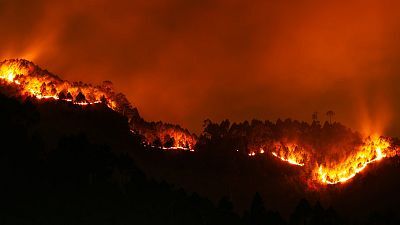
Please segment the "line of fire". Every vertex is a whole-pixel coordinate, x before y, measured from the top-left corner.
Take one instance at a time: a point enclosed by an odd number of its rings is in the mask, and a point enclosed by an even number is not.
[[[222,142],[228,139],[232,150],[253,157],[272,156],[301,170],[307,175],[307,182],[312,186],[322,186],[345,183],[367,168],[369,164],[399,155],[398,139],[376,135],[364,136],[345,127],[339,123],[326,122],[323,126],[315,120],[310,124],[303,122],[288,120],[279,120],[275,123],[267,121],[256,121],[231,124],[225,120],[220,124],[205,121],[204,132],[198,136],[179,126],[160,122],[147,122],[140,116],[138,111],[127,99],[124,94],[115,92],[111,82],[106,81],[96,86],[79,82],[68,82],[28,61],[21,59],[13,59],[0,62],[0,83],[3,90],[7,95],[22,99],[35,97],[38,101],[59,101],[84,107],[96,104],[103,105],[119,113],[127,118],[131,131],[141,135],[143,145],[149,148],[165,150],[188,151],[195,152],[207,141]]]

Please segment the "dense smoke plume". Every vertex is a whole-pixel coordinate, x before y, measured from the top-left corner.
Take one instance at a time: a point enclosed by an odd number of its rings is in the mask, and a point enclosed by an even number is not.
[[[249,118],[269,119],[286,118],[296,118],[309,121],[313,111],[320,111],[320,120],[325,120],[325,112],[331,108],[337,113],[334,119],[358,130],[373,132],[386,132],[397,137],[400,133],[400,120],[394,116],[400,111],[400,103],[394,99],[400,94],[397,87],[399,68],[398,64],[400,19],[398,13],[399,3],[392,1],[363,1],[329,2],[311,1],[293,2],[267,1],[200,1],[170,0],[144,1],[140,0],[96,1],[5,0],[0,2],[0,24],[3,31],[0,40],[0,57],[4,59],[13,58],[26,58],[62,75],[64,79],[96,83],[106,80],[112,80],[119,91],[124,93],[141,111],[143,117],[149,120],[161,120],[181,124],[199,133],[201,129],[201,121],[207,118],[218,120],[229,118],[234,121],[242,121]]]

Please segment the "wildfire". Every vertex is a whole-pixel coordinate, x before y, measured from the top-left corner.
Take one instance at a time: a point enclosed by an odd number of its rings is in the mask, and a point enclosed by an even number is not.
[[[286,144],[278,143],[280,144],[275,144],[275,149],[272,153],[272,155],[280,159],[293,165],[302,166],[304,166],[307,159],[307,154],[305,150],[294,144],[290,144],[284,145]]]
[[[170,150],[188,150],[192,151],[197,138],[188,131],[176,126],[160,123],[149,123],[143,120],[139,115],[136,109],[134,109],[122,93],[114,93],[111,82],[104,81],[102,85],[94,86],[80,82],[71,82],[63,80],[47,71],[41,69],[30,61],[19,59],[13,59],[0,62],[0,84],[11,86],[15,88],[20,96],[31,96],[40,99],[50,99],[68,102],[76,105],[85,106],[95,104],[103,104],[126,117],[130,123],[133,130],[143,136],[147,143],[154,143],[156,139],[160,141],[159,149]]]
[[[390,148],[390,144],[389,141],[381,137],[369,137],[361,147],[353,154],[352,154],[342,161],[333,163],[324,163],[317,167],[315,172],[318,180],[322,183],[327,184],[332,184],[343,183],[349,180],[362,171],[370,164],[376,161],[379,161],[387,157],[392,157],[396,155],[396,150]]]
[[[29,61],[16,59],[0,62],[0,83],[15,88],[20,96],[33,96],[39,99],[52,99],[71,103],[77,105],[83,106],[95,104],[103,104],[126,117],[129,122],[132,133],[141,135],[144,139],[142,144],[152,149],[169,150],[180,150],[193,151],[197,141],[196,135],[192,134],[187,130],[175,125],[167,124],[160,122],[147,122],[142,119],[123,94],[114,92],[110,82],[105,82],[101,85],[94,86],[80,82],[71,82],[63,80],[47,71],[41,69]],[[283,161],[300,167],[311,175],[310,180],[323,184],[334,184],[346,182],[361,172],[371,163],[395,156],[398,148],[391,146],[391,140],[383,137],[374,136],[365,138],[362,144],[350,145],[353,151],[345,152],[343,157],[333,157],[328,155],[321,157],[314,155],[325,151],[318,151],[317,146],[294,140],[281,139],[263,142],[264,141],[251,143],[251,150],[247,153],[250,158],[256,155],[267,153]]]
[[[304,170],[311,172],[312,176],[310,179],[318,183],[331,185],[332,184],[345,183],[367,168],[369,164],[379,161],[385,158],[394,157],[397,153],[397,148],[392,146],[389,138],[387,138],[376,136],[366,137],[362,145],[356,147],[354,151],[349,152],[346,156],[339,160],[335,160],[330,157],[324,157],[323,162],[318,162],[315,156],[312,156],[310,152],[296,144],[286,144],[282,142],[274,144],[274,149],[271,154],[282,161],[294,165],[304,167]],[[250,152],[248,156],[254,156],[255,152]]]
[[[277,153],[273,152],[272,151],[272,155],[282,160],[283,161],[287,162],[293,165],[302,166],[306,165],[303,163],[299,163],[297,159],[295,158],[297,157],[290,157],[286,158],[282,156],[279,156]]]
[[[6,60],[1,63],[0,70],[0,79],[10,85],[15,85],[19,90],[21,95],[26,95],[33,96],[39,99],[51,99],[68,101],[78,105],[84,105],[97,104],[103,102],[107,104],[110,108],[116,110],[117,104],[114,94],[105,88],[100,86],[94,87],[90,85],[79,82],[77,84],[62,80],[54,75],[51,74],[46,71],[43,71],[38,68],[31,62],[24,60]]]

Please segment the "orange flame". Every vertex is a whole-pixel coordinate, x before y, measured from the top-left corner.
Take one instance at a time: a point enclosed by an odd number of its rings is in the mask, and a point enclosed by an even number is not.
[[[389,141],[381,137],[369,137],[362,146],[359,147],[358,151],[352,154],[342,161],[333,163],[324,163],[320,165],[316,168],[314,172],[317,178],[321,183],[326,184],[333,184],[342,183],[346,182],[361,172],[370,164],[374,162],[382,160],[383,158],[392,157],[396,155],[396,151],[391,148]]]
[[[295,144],[275,143],[274,145],[274,149],[271,154],[282,161],[294,165],[304,167],[304,170],[311,172],[312,176],[310,177],[310,181],[315,181],[320,184],[327,185],[342,183],[349,181],[359,173],[365,170],[369,164],[382,160],[382,159],[396,156],[398,149],[392,146],[389,138],[380,137],[375,135],[365,138],[363,144],[355,148],[355,151],[348,153],[346,157],[344,157],[340,160],[334,160],[328,157],[325,157],[323,162],[317,162],[316,156],[312,157],[311,152]],[[255,156],[255,151],[249,153],[249,156]]]
[[[49,99],[60,100],[83,106],[104,103],[111,109],[122,114],[130,120],[135,120],[134,115],[134,111],[130,104],[123,94],[116,94],[112,89],[110,82],[104,82],[103,85],[94,86],[80,82],[70,82],[63,80],[56,76],[46,71],[44,71],[29,61],[20,59],[6,60],[0,63],[0,82],[15,87],[18,91],[20,96],[32,96],[38,99]],[[192,150],[196,142],[196,138],[187,131],[183,131],[173,126],[165,125],[154,127],[143,122],[141,123],[146,125],[130,124],[136,129],[141,129],[138,132],[145,137],[147,143],[153,143],[155,138],[163,139],[161,145],[167,142],[164,138],[168,136],[174,142],[168,147],[160,146],[161,149],[186,150]]]
[[[94,86],[77,82],[70,82],[62,80],[56,76],[42,70],[29,61],[23,60],[7,60],[0,63],[0,82],[14,86],[19,90],[21,96],[33,96],[39,99],[51,99],[67,101],[82,106],[101,103],[105,103],[110,108],[128,117],[127,108],[131,107],[129,102],[124,98],[120,99],[108,85],[98,86]],[[287,141],[276,142],[270,151],[273,156],[281,160],[290,164],[302,167],[306,170],[310,171],[312,175],[310,179],[322,184],[335,184],[347,182],[365,169],[371,163],[397,155],[397,148],[392,147],[389,139],[377,136],[372,136],[365,139],[363,144],[355,148],[355,150],[339,160],[333,160],[325,157],[323,162],[319,162],[316,157],[312,157],[311,149],[307,149],[296,143],[286,143]],[[187,130],[179,129],[172,125],[166,125],[161,123],[157,123],[153,126],[149,126],[136,124],[131,125],[145,138],[144,144],[166,150],[188,150],[193,151],[193,148],[196,143],[196,137],[190,134]],[[251,157],[265,152],[263,148],[259,148],[259,151],[251,151],[247,154]],[[156,147],[156,142],[159,142]]]
[[[9,84],[17,85],[22,95],[26,95],[33,96],[39,99],[54,99],[58,101],[60,93],[70,94],[75,100],[71,99],[62,99],[67,101],[71,101],[75,104],[82,105],[101,103],[103,98],[107,100],[108,107],[115,110],[117,104],[114,95],[101,87],[94,87],[90,85],[79,83],[72,83],[60,79],[53,75],[40,70],[28,61],[22,60],[8,60],[1,63],[0,72],[0,79]],[[85,96],[85,100],[79,100],[75,98],[81,93]]]
[[[298,146],[294,144],[289,144],[285,145],[281,143],[277,144],[275,144],[275,149],[272,153],[272,155],[280,159],[293,165],[302,166],[304,166],[307,159],[307,155],[305,151]]]

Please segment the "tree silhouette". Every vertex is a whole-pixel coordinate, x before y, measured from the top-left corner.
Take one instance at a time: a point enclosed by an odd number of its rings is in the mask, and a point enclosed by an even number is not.
[[[309,203],[306,199],[301,199],[295,210],[290,217],[289,225],[307,224],[310,224],[310,221],[312,213],[312,208]]]
[[[72,101],[73,99],[73,97],[70,92],[68,92],[65,99],[69,101]]]
[[[40,88],[40,91],[42,95],[46,92],[46,83],[45,82],[43,83],[42,84]]]
[[[85,103],[86,101],[86,99],[82,92],[79,92],[75,99],[76,102],[81,103]]]
[[[314,122],[318,121],[318,112],[313,112],[312,117],[312,121]]]
[[[171,137],[171,136],[167,134],[164,138],[165,141],[164,144],[165,147],[173,147],[175,143],[174,137]]]
[[[109,104],[108,103],[108,101],[104,95],[102,95],[102,97],[100,99],[101,103],[105,105]]]
[[[62,91],[58,94],[58,98],[61,100],[65,100],[67,97],[64,91]]]
[[[265,224],[266,224],[266,210],[264,204],[264,202],[260,194],[257,192],[255,195],[251,204],[250,213],[250,224],[258,225]]]
[[[329,118],[329,123],[332,124],[332,118],[335,114],[335,112],[331,110],[330,110],[326,112],[326,114]]]
[[[223,197],[222,197],[218,203],[217,208],[222,211],[231,213],[233,210],[233,204],[229,198],[225,196]]]

